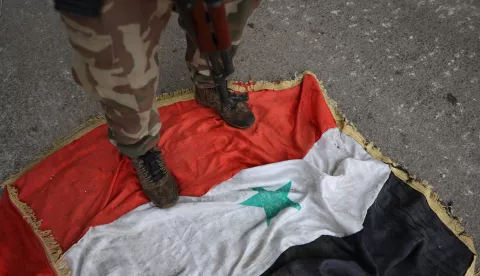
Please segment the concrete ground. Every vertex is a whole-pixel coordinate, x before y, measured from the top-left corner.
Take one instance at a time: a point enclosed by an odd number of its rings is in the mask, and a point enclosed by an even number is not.
[[[236,79],[273,80],[289,79],[306,70],[312,70],[322,79],[330,95],[367,138],[375,141],[387,156],[403,164],[416,175],[430,181],[443,200],[453,202],[453,212],[464,219],[467,231],[480,242],[480,182],[480,2],[476,0],[373,0],[369,1],[307,0],[265,0],[252,18],[246,30],[241,50],[236,60]],[[7,1],[4,4],[0,27],[0,180],[22,168],[57,138],[100,111],[97,105],[86,97],[72,82],[69,66],[71,53],[61,25],[49,1]],[[159,93],[191,86],[183,59],[184,37],[174,17],[161,39],[160,58],[163,70],[160,80]]]

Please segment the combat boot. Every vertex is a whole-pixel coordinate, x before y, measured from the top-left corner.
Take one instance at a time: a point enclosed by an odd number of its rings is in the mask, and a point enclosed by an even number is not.
[[[157,146],[155,147],[143,155],[133,159],[132,162],[137,172],[142,189],[147,196],[157,207],[166,208],[173,206],[177,202],[179,195],[178,188],[175,180],[166,166],[163,158]]]
[[[203,88],[205,89],[196,88],[195,93],[195,98],[198,103],[202,105],[207,107],[212,108],[216,111],[227,124],[235,128],[242,129],[246,129],[252,126],[255,121],[255,117],[253,113],[246,103],[248,99],[248,94],[234,94],[230,92],[230,100],[234,103],[229,106],[222,106],[220,99],[220,97],[214,88]]]

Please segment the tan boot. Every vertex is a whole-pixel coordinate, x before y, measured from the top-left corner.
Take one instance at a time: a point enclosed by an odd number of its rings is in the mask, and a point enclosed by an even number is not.
[[[179,195],[178,188],[175,180],[169,171],[166,167],[165,162],[158,148],[155,147],[143,155],[133,159],[132,162],[137,172],[143,190],[147,196],[157,207],[166,208],[173,206],[177,202]]]
[[[198,103],[204,106],[212,108],[216,111],[227,124],[235,128],[242,129],[246,129],[252,126],[255,121],[255,117],[253,113],[246,103],[246,100],[248,100],[248,95],[241,95],[231,94],[231,97],[235,97],[242,98],[241,100],[238,100],[236,104],[229,108],[222,107],[219,96],[215,89],[211,88],[202,89],[196,88],[195,93],[195,98]]]

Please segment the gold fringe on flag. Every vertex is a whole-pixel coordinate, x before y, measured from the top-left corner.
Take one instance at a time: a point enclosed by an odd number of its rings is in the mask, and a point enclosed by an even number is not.
[[[427,181],[421,180],[410,174],[400,165],[382,154],[379,148],[362,136],[353,123],[347,120],[336,104],[327,94],[322,82],[317,79],[330,110],[334,117],[340,130],[353,138],[364,147],[366,151],[376,159],[389,165],[392,172],[409,186],[424,195],[428,204],[438,217],[470,250],[474,255],[474,259],[465,276],[480,276],[480,272],[475,273],[475,265],[477,257],[472,238],[466,234],[459,218],[453,216],[434,191]],[[28,205],[20,201],[18,197],[18,191],[13,185],[16,180],[46,157],[99,126],[106,123],[104,116],[97,116],[90,119],[85,123],[74,129],[67,135],[55,141],[49,149],[35,158],[31,163],[9,178],[3,184],[10,199],[39,238],[52,265],[58,275],[62,276],[71,274],[70,270],[59,245],[49,230],[40,230],[41,221],[37,220],[33,211]],[[238,82],[230,82],[229,87],[239,92],[258,92],[264,90],[284,90],[298,85],[302,82],[305,75],[316,77],[312,72],[307,71],[294,79],[277,82],[267,82],[263,81],[242,83]],[[190,88],[160,95],[156,99],[157,108],[184,101],[192,100],[194,89]]]
[[[20,201],[18,197],[18,190],[12,185],[7,185],[6,187],[8,194],[10,200],[22,215],[22,216],[32,229],[41,242],[46,254],[49,261],[51,265],[59,276],[64,276],[71,275],[71,271],[64,256],[60,247],[55,239],[52,234],[50,230],[40,230],[41,221],[37,220],[33,211],[28,205]]]

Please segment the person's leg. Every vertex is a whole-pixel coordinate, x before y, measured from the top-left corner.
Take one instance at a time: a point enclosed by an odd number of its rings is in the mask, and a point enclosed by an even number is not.
[[[158,68],[157,53],[160,34],[167,24],[172,11],[172,0],[105,0],[99,17],[82,17],[63,13],[61,17],[65,24],[70,42],[73,48],[73,78],[86,92],[101,102],[109,127],[109,137],[113,144],[125,155],[132,158],[145,192],[150,199],[162,207],[171,203],[178,195],[177,188],[156,147],[159,139],[160,119],[154,101],[158,77]]]
[[[62,20],[65,24],[70,42],[73,48],[73,75],[76,82],[81,85],[84,91],[100,101],[104,110],[109,126],[109,137],[122,153],[132,158],[141,155],[157,144],[159,138],[158,133],[161,125],[157,110],[154,105],[154,97],[157,85],[158,73],[158,66],[156,55],[160,35],[167,23],[171,13],[171,1],[144,0],[140,1],[130,0],[108,0],[104,2],[100,17],[81,17],[62,13]]]
[[[234,57],[240,44],[243,31],[248,19],[254,10],[258,7],[260,0],[226,0],[225,3],[229,28],[232,44],[230,51],[232,58]],[[210,75],[209,69],[207,65],[207,61],[200,53],[195,43],[188,34],[192,30],[186,30],[187,48],[185,57],[195,85],[200,88],[210,88],[214,87],[213,81]],[[180,24],[183,28],[183,23],[181,19],[179,19]]]
[[[185,27],[183,20],[179,17],[179,24],[186,32],[187,48],[185,58],[189,69],[192,75],[192,79],[196,86],[196,98],[198,102],[206,106],[214,108],[222,117],[227,123],[234,127],[241,128],[246,128],[250,126],[254,123],[254,117],[248,106],[243,102],[238,104],[237,107],[227,112],[221,110],[219,96],[214,94],[212,89],[215,85],[211,77],[207,61],[200,53],[195,42],[189,34],[193,31]],[[248,19],[252,13],[260,4],[261,0],[226,0],[225,2],[232,44],[230,51],[233,59],[240,44],[243,31]]]

